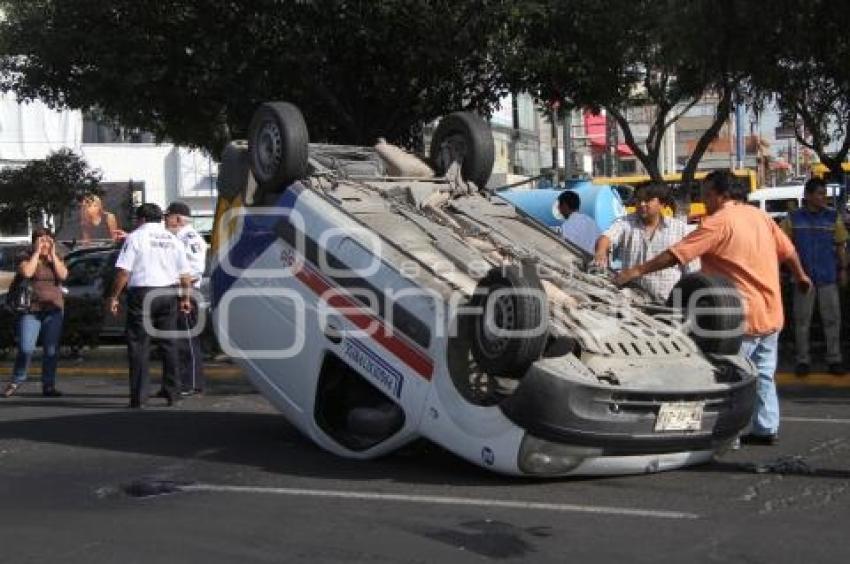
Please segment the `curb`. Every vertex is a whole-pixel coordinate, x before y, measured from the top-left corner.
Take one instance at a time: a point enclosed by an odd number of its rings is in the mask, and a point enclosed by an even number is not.
[[[102,377],[127,379],[129,369],[125,366],[73,367],[65,367],[59,366],[57,378],[70,377],[80,378],[89,377]],[[213,367],[205,366],[204,373],[206,379],[216,381],[227,381],[238,382],[246,380],[240,368],[236,367]],[[28,377],[41,376],[41,367],[32,367],[28,372]],[[11,367],[0,367],[0,376],[6,377],[11,376],[12,371]],[[162,373],[160,368],[150,367],[150,373],[151,377],[160,377]]]
[[[836,389],[850,389],[850,374],[843,376],[838,376],[827,373],[812,373],[805,377],[798,377],[792,372],[777,372],[775,378],[778,388],[813,388]],[[59,366],[58,377],[97,377],[126,378],[128,374],[127,367],[118,365],[94,366]],[[208,379],[219,381],[243,381],[247,380],[239,366],[222,366],[205,366],[204,373]],[[0,376],[9,377],[12,371],[11,366],[2,366],[0,370]],[[33,366],[28,373],[32,376],[38,376],[42,373],[40,367]],[[161,376],[161,368],[152,366],[150,372],[152,376]]]
[[[811,373],[807,376],[803,377],[799,377],[792,372],[777,372],[775,378],[777,386],[781,388],[785,387],[792,388],[817,388],[850,389],[850,374],[841,376],[825,373]]]

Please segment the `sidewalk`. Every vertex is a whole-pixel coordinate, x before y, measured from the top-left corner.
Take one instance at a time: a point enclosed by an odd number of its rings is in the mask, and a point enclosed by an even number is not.
[[[108,345],[92,350],[86,350],[81,360],[62,358],[59,364],[59,377],[92,377],[127,378],[126,350],[123,345]],[[784,358],[780,362],[779,370],[775,376],[778,388],[796,389],[803,388],[850,389],[850,373],[844,376],[837,376],[824,372],[817,372],[817,365],[809,376],[802,378],[796,376],[793,372],[793,363]],[[237,365],[225,360],[205,362],[205,374],[210,381],[221,383],[248,384],[248,380]],[[0,362],[0,379],[5,380],[11,373],[13,358],[10,356]],[[30,376],[40,376],[40,361],[37,353],[30,370]],[[150,366],[152,376],[159,376],[161,372],[161,363],[152,359]]]
[[[126,359],[126,347],[122,345],[106,345],[93,350],[85,350],[81,359],[60,358],[58,373],[58,378],[71,377],[94,377],[127,379],[128,371]],[[225,383],[244,384],[248,383],[240,368],[228,361],[205,361],[204,366],[204,372],[207,379],[211,381]],[[14,356],[12,354],[0,361],[0,379],[5,380],[11,375]],[[40,354],[37,350],[28,374],[32,377],[37,377],[41,375]],[[151,358],[150,365],[151,376],[157,377],[161,375],[161,362]]]

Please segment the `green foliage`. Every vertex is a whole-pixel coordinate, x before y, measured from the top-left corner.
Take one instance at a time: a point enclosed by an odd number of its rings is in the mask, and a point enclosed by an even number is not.
[[[62,218],[65,212],[87,193],[100,194],[100,173],[90,169],[84,159],[66,148],[49,155],[46,159],[33,161],[21,168],[7,168],[0,171],[0,227],[14,226],[31,218],[36,224],[41,224],[43,215],[47,217],[49,227],[51,218]]]
[[[775,97],[787,122],[796,124],[797,139],[803,145],[815,151],[822,162],[840,177],[842,162],[846,160],[850,147],[850,67],[847,62],[850,57],[850,37],[846,34],[850,23],[850,14],[844,4],[828,0],[775,0],[756,7],[748,4],[750,11],[747,15],[755,24],[754,32],[763,37],[766,45],[759,58],[755,59],[750,69],[754,90],[766,100]]]
[[[714,123],[700,142],[686,167],[691,173],[728,114],[735,88],[742,74],[735,63],[742,55],[739,50],[742,23],[735,18],[734,2],[727,0],[529,0],[511,13],[509,35],[515,38],[511,46],[501,53],[510,81],[546,101],[557,100],[569,107],[580,107],[598,111],[603,108],[615,118],[623,131],[626,142],[651,175],[659,181],[658,159],[664,133],[680,116],[706,93],[716,93],[718,102]],[[654,107],[645,144],[637,144],[627,112],[630,107]]]
[[[304,111],[312,140],[354,144],[373,143],[380,136],[406,145],[422,123],[463,107],[488,111],[500,97],[501,82],[488,52],[501,26],[499,16],[503,0],[383,0],[379,2],[344,0],[257,0],[249,3],[232,0],[191,0],[84,2],[76,0],[6,0],[6,18],[0,27],[7,55],[0,64],[0,71],[6,71],[4,86],[26,99],[39,98],[59,107],[96,108],[128,127],[139,127],[180,144],[204,147],[216,154],[229,139],[243,137],[253,111],[264,100],[291,100]]]

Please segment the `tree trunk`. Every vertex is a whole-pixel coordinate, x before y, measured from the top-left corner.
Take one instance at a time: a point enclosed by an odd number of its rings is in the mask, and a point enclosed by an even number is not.
[[[802,120],[804,129],[795,128],[795,136],[798,143],[814,151],[820,160],[829,170],[833,177],[834,182],[839,184],[838,210],[845,210],[848,197],[847,177],[844,172],[842,165],[850,151],[850,130],[846,133],[840,149],[835,154],[828,154],[823,134],[809,107],[805,105],[804,101],[795,101],[793,105],[796,115]],[[804,135],[805,131],[809,131],[812,138],[810,142]]]
[[[698,140],[693,152],[689,157],[682,172],[682,185],[685,186],[692,184],[699,163],[712,142],[717,136],[731,109],[732,91],[731,87],[726,87],[718,103],[714,120],[711,125]]]
[[[624,141],[641,163],[650,177],[651,182],[656,183],[663,183],[663,179],[658,162],[658,158],[660,153],[661,139],[663,139],[663,135],[658,135],[656,140],[645,151],[640,147],[635,139],[629,123],[625,116],[616,108],[606,108],[606,109],[615,119],[623,132],[624,137]]]

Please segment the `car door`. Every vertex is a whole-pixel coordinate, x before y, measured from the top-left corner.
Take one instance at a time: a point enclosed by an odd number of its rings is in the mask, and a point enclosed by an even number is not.
[[[102,324],[100,330],[100,335],[121,335],[124,331],[124,307],[120,309],[120,314],[117,318],[106,314],[103,305],[104,294],[107,289],[105,274],[111,269],[111,261],[112,253],[90,253],[71,259],[67,265],[69,273],[64,285],[67,289],[66,310],[66,317],[76,316],[78,308],[97,308],[98,319]]]
[[[105,300],[111,293],[112,287],[115,277],[115,265],[120,251],[114,250],[102,255],[102,260],[99,272],[97,278],[97,291],[99,296]],[[120,297],[118,316],[114,316],[105,312],[102,334],[109,336],[122,336],[125,334],[126,316],[126,292],[123,292]]]

